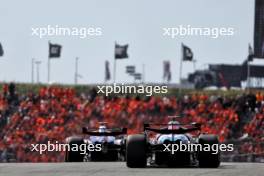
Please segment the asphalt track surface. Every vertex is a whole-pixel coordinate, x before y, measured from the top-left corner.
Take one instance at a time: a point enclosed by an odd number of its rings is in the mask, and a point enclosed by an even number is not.
[[[194,176],[264,176],[264,163],[221,163],[220,167],[216,169],[188,168],[155,168],[151,167],[140,169],[135,169],[127,168],[124,162],[87,162],[85,163],[0,163],[0,176],[123,176],[121,175],[130,176]]]

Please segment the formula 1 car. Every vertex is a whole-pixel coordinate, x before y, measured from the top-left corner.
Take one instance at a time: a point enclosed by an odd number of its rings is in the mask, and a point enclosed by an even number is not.
[[[127,139],[126,148],[126,163],[128,167],[133,168],[141,168],[146,167],[148,163],[154,166],[167,166],[171,167],[180,166],[195,166],[213,168],[217,168],[220,164],[220,152],[216,153],[208,149],[214,145],[220,144],[216,135],[206,134],[201,134],[201,124],[195,123],[185,124],[181,124],[174,119],[167,124],[144,124],[144,133],[142,134],[129,135]],[[198,146],[203,147],[207,146],[207,151],[202,149],[198,147],[196,149],[184,150],[179,150],[180,144],[186,144],[185,146],[196,144]],[[157,134],[153,138],[149,137],[151,133]],[[195,131],[199,133],[195,136],[190,134],[195,132]]]
[[[84,137],[73,136],[66,139],[66,143],[71,146],[76,145],[80,146],[83,145],[88,146],[86,152],[84,153],[79,150],[70,150],[66,151],[65,158],[65,162],[71,162],[94,161],[120,161],[125,160],[125,145],[126,141],[127,129],[125,128],[107,128],[105,122],[100,122],[99,129],[90,129],[83,127],[83,131]],[[92,145],[95,150],[88,150]]]

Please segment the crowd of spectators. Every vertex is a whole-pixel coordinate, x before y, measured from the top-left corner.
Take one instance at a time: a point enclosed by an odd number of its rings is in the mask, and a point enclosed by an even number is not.
[[[264,127],[264,94],[259,92],[255,94],[238,95],[233,97],[228,97],[193,93],[179,98],[174,96],[164,97],[134,97],[124,96],[106,97],[96,94],[95,90],[85,94],[75,92],[75,88],[68,88],[52,86],[40,88],[38,93],[34,93],[30,91],[26,94],[20,94],[16,93],[15,84],[4,85],[0,96],[0,126],[1,130],[0,135],[0,162],[59,162],[64,160],[64,152],[48,152],[41,155],[37,152],[31,152],[31,144],[42,144],[48,141],[57,141],[63,144],[66,137],[77,134],[81,134],[81,129],[83,126],[96,127],[100,121],[105,121],[109,123],[109,126],[118,127],[122,126],[127,127],[129,133],[137,133],[142,131],[142,123],[151,122],[164,123],[168,122],[167,116],[179,114],[183,115],[179,120],[184,123],[195,121],[202,124],[202,132],[217,134],[221,142],[226,142],[234,140],[239,141],[247,141],[240,144],[236,152],[239,154],[257,154],[263,156],[264,149],[263,145],[264,139],[263,131]]]

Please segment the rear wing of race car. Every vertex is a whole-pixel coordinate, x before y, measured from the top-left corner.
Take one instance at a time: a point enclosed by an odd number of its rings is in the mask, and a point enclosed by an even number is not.
[[[152,125],[159,126],[168,126],[168,124],[144,124],[144,131],[150,131],[161,134],[182,134],[194,131],[200,131],[201,129],[201,124],[197,123],[192,123],[190,124],[177,124],[178,128],[176,129],[160,128],[153,128],[149,127]]]
[[[98,130],[92,129],[88,129],[85,127],[83,127],[82,130],[83,134],[87,134],[93,136],[113,136],[126,135],[127,133],[127,128],[120,128],[108,129],[104,132],[99,132]]]

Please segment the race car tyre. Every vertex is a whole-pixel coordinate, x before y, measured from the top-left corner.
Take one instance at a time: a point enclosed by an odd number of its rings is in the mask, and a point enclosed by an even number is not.
[[[220,151],[217,151],[219,152],[215,154],[215,151],[212,151],[212,146],[214,145],[218,145],[219,143],[219,141],[216,135],[206,134],[204,134],[199,136],[199,145],[200,143],[203,147],[204,148],[206,146],[210,146],[210,151],[198,151],[198,155],[199,167],[208,168],[215,168],[219,167],[220,163]]]
[[[129,135],[127,139],[126,148],[126,161],[127,167],[134,168],[142,168],[146,167],[147,163],[146,139],[145,135],[141,134],[136,134],[138,135]]]
[[[65,157],[65,162],[83,162],[84,156],[84,154],[80,154],[83,152],[79,150],[79,146],[83,144],[84,144],[84,142],[83,138],[79,137],[70,137],[66,139],[66,143],[70,145],[70,149],[74,146],[78,145],[78,150],[76,151],[68,150],[70,151],[66,150]]]

